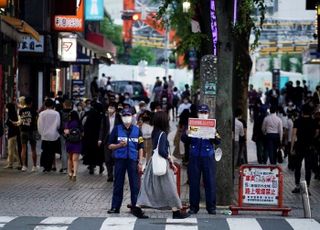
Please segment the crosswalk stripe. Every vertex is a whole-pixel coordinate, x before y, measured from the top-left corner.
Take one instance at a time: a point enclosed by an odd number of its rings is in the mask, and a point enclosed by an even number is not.
[[[248,218],[227,218],[227,221],[230,229],[233,230],[245,230],[249,229],[252,230],[262,230],[261,226],[259,224],[256,219]]]
[[[72,223],[76,218],[77,220],[77,217],[49,217],[47,218],[42,221],[41,220],[41,224],[49,224],[64,225],[68,225]]]
[[[40,222],[40,225],[37,226],[33,229],[36,230],[67,230],[69,225],[76,219],[78,218],[76,217],[48,217]]]
[[[134,228],[135,223],[137,219],[138,218],[127,217],[121,218],[113,217],[109,217],[103,222],[101,227],[100,230],[133,230]]]
[[[320,229],[320,224],[313,219],[295,219],[287,218],[286,221],[291,225],[294,230],[313,230]]]
[[[166,226],[165,230],[198,230],[197,221],[197,219],[195,218],[188,218],[184,219],[167,219]]]

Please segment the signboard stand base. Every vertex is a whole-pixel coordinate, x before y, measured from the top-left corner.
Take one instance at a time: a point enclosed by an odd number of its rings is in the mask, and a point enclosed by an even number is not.
[[[232,211],[232,215],[238,215],[239,213],[239,211],[263,211],[278,212],[276,211],[282,212],[282,216],[288,216],[288,215],[291,210],[291,208],[285,207],[277,208],[279,207],[255,207],[241,206],[243,207],[235,206],[230,206],[230,210]]]
[[[243,165],[240,167],[239,178],[238,201],[238,205],[236,206],[233,205],[229,207],[233,215],[238,215],[240,211],[261,211],[282,212],[282,216],[287,216],[291,210],[291,208],[283,206],[283,177],[282,170],[280,166],[270,165],[269,166],[263,165]]]

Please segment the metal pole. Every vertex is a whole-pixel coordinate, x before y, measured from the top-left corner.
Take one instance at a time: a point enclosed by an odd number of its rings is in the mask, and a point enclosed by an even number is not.
[[[169,16],[166,16],[166,27],[165,48],[165,75],[168,80],[169,64],[169,33],[170,29],[169,20]]]
[[[307,186],[306,181],[302,181],[301,183],[300,181],[300,185],[301,191],[300,189],[303,204],[304,214],[304,218],[311,218],[312,214],[311,213],[310,202],[309,197],[308,190]]]

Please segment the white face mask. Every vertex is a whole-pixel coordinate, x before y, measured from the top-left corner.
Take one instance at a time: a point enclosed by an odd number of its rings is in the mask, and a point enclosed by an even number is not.
[[[123,123],[126,124],[131,124],[132,122],[132,116],[123,116],[122,119]]]
[[[198,114],[198,118],[201,119],[208,119],[209,118],[209,114]]]

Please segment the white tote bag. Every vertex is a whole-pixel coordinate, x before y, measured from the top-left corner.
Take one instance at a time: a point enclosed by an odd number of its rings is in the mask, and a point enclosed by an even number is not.
[[[165,174],[166,174],[167,166],[167,159],[166,159],[159,155],[159,151],[158,150],[159,146],[159,142],[161,137],[163,133],[162,131],[161,134],[159,136],[157,145],[156,149],[153,150],[152,163],[153,174],[157,176],[161,176]]]

